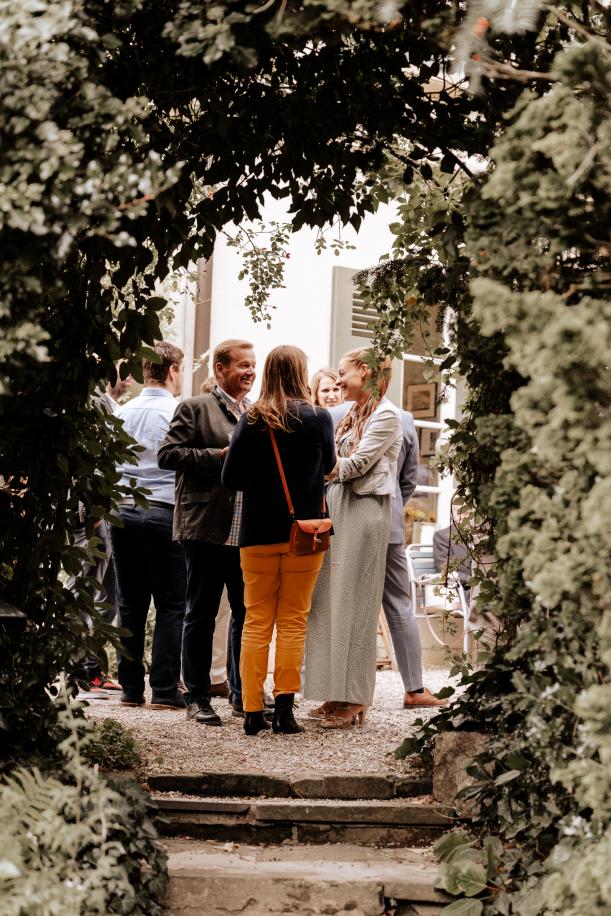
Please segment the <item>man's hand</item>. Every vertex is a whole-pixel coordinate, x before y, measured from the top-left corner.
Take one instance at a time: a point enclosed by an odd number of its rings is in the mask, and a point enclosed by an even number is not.
[[[229,446],[226,447],[220,450],[220,454],[221,458],[225,458],[223,457],[227,454],[229,450]]]

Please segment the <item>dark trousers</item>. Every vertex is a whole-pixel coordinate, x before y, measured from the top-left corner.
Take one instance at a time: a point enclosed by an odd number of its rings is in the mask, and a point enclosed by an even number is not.
[[[187,604],[183,632],[183,677],[188,692],[187,703],[210,697],[210,671],[212,656],[212,645],[216,619],[223,590],[225,586],[232,613],[231,623],[230,646],[231,663],[229,674],[230,688],[235,700],[241,700],[241,684],[239,672],[241,640],[245,614],[243,581],[240,563],[240,551],[238,547],[212,544],[202,541],[189,540],[183,542],[187,571]]]
[[[129,630],[131,635],[123,637],[123,644],[130,657],[120,653],[118,667],[120,683],[125,693],[136,696],[142,695],[144,687],[145,669],[143,663],[146,619],[152,597],[155,605],[156,614],[149,679],[152,690],[157,696],[168,697],[175,694],[180,678],[182,628],[185,611],[186,572],[184,555],[181,545],[172,541],[172,527],[173,513],[171,508],[151,507],[147,510],[123,506],[120,510],[124,528],[113,526],[111,530],[113,557],[115,567],[120,626]]]
[[[114,623],[117,614],[116,591],[114,568],[111,558],[110,527],[106,521],[102,520],[94,529],[93,535],[101,540],[98,550],[104,554],[91,562],[83,564],[83,574],[95,578],[98,584],[94,592],[94,601],[96,609],[106,623],[110,625]],[[86,656],[81,661],[86,679],[90,681],[102,674],[99,660],[92,656]],[[84,526],[76,529],[74,535],[74,545],[86,549],[88,541]],[[95,627],[90,616],[83,614],[84,619],[90,631],[94,631]],[[76,579],[72,576],[68,578],[67,587],[73,590]],[[111,607],[103,607],[106,603]]]

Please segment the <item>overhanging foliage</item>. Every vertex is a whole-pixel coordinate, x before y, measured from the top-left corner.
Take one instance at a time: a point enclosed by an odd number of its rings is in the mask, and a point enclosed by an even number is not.
[[[323,225],[337,216],[358,226],[361,215],[375,204],[359,172],[376,168],[397,130],[410,139],[419,157],[433,149],[474,151],[486,149],[504,105],[516,98],[513,86],[501,86],[496,107],[487,96],[475,101],[427,86],[432,73],[448,76],[447,46],[455,12],[449,3],[430,2],[404,12],[405,19],[383,28],[368,2],[355,7],[335,2],[257,11],[245,2],[214,6],[193,0],[170,8],[164,0],[67,0],[2,0],[0,42],[2,123],[0,241],[0,368],[2,427],[0,443],[0,543],[2,547],[1,596],[27,613],[30,624],[24,636],[1,632],[0,712],[15,750],[43,743],[52,712],[44,687],[59,670],[72,668],[88,637],[78,611],[92,611],[91,586],[82,586],[76,597],[58,582],[60,567],[75,571],[82,557],[70,544],[79,500],[85,505],[91,535],[94,518],[111,514],[116,493],[114,464],[130,451],[117,426],[87,405],[93,388],[112,374],[118,356],[127,358],[120,371],[139,374],[138,355],[159,335],[157,282],[173,267],[211,253],[216,232],[228,222],[257,218],[263,193],[290,197],[294,225]],[[533,67],[538,51],[528,39],[520,51]],[[214,189],[208,194],[193,195],[202,185]]]
[[[130,450],[114,423],[87,406],[89,394],[122,354],[137,372],[136,355],[158,335],[156,283],[170,268],[211,253],[215,235],[227,222],[258,218],[263,193],[290,198],[294,226],[323,225],[338,216],[356,226],[384,192],[378,177],[394,160],[394,179],[412,187],[397,229],[397,258],[368,277],[370,297],[383,305],[380,338],[400,349],[411,325],[441,300],[455,308],[456,365],[470,386],[468,407],[447,454],[465,502],[476,507],[479,544],[498,561],[482,582],[482,599],[503,622],[503,641],[487,667],[469,676],[466,697],[431,727],[486,727],[494,734],[484,759],[494,770],[477,769],[483,825],[516,845],[504,858],[503,888],[477,900],[489,912],[555,912],[567,896],[576,916],[609,910],[595,873],[609,840],[608,616],[609,326],[608,281],[609,104],[608,15],[596,1],[551,9],[535,2],[512,4],[530,30],[521,35],[492,34],[484,0],[472,6],[463,48],[471,71],[476,64],[483,92],[474,98],[451,84],[449,51],[465,9],[448,1],[391,6],[384,24],[374,3],[331,0],[296,5],[147,0],[50,2],[3,0],[0,40],[2,116],[0,250],[2,410],[0,508],[1,596],[25,610],[30,621],[24,635],[1,630],[0,712],[12,751],[43,748],[53,714],[44,686],[82,652],[85,636],[78,611],[91,607],[91,588],[83,582],[77,598],[58,583],[58,571],[76,569],[81,556],[69,544],[78,499],[87,507],[89,519],[110,514],[116,494],[114,463]],[[493,173],[472,181],[465,157],[477,153],[493,157]],[[538,881],[550,849],[548,878]],[[209,195],[192,195],[202,184],[212,189]]]
[[[538,97],[526,89],[507,119],[507,125],[490,152],[493,165],[487,174],[451,192],[440,175],[403,205],[403,222],[395,228],[399,259],[362,276],[363,292],[380,307],[379,346],[402,348],[404,333],[438,301],[454,303],[455,353],[441,352],[446,368],[457,367],[469,383],[469,394],[462,421],[454,422],[444,461],[460,482],[457,502],[473,508],[471,536],[475,556],[496,558],[479,575],[480,609],[498,618],[503,630],[493,656],[482,670],[464,672],[465,692],[451,709],[430,720],[419,740],[406,740],[402,754],[431,741],[439,730],[461,728],[488,732],[487,751],[477,757],[471,772],[477,782],[467,793],[480,804],[479,826],[509,843],[493,874],[451,911],[477,914],[604,913],[609,907],[606,870],[600,868],[608,846],[611,783],[608,772],[610,719],[602,710],[609,696],[609,537],[604,520],[609,518],[611,313],[609,259],[611,166],[610,49],[599,34],[602,18],[592,22],[550,62],[549,88]],[[460,893],[460,862],[452,857],[455,893]],[[473,869],[473,855],[464,856],[466,880]],[[543,21],[538,39],[543,41],[550,23]]]

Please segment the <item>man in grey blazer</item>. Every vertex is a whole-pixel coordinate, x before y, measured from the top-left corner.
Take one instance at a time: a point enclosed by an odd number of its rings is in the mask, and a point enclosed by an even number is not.
[[[396,661],[404,684],[405,690],[403,708],[446,706],[448,701],[438,699],[422,684],[421,643],[417,620],[411,603],[410,588],[405,552],[404,507],[413,494],[416,487],[418,476],[419,446],[417,434],[411,413],[401,410],[403,439],[397,463],[397,477],[395,497],[392,504],[391,531],[387,550],[386,571],[382,603],[394,649]],[[352,406],[352,401],[329,408],[335,427]]]
[[[176,471],[176,503],[173,537],[183,545],[187,574],[186,592],[187,606],[183,628],[182,651],[183,678],[186,686],[187,717],[198,723],[215,726],[222,725],[221,719],[211,705],[210,673],[215,625],[224,586],[232,612],[230,678],[233,712],[243,716],[239,664],[242,628],[245,616],[244,591],[238,542],[242,502],[241,494],[232,494],[221,485],[221,472],[224,458],[239,419],[247,408],[247,398],[256,376],[256,358],[249,341],[230,339],[216,345],[212,360],[216,382],[211,392],[186,399],[178,407],[158,453],[159,467]]]

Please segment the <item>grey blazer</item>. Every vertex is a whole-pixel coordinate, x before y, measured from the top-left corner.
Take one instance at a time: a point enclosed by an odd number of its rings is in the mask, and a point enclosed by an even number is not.
[[[216,544],[224,544],[228,537],[232,521],[235,495],[221,484],[222,457],[221,452],[229,443],[237,424],[237,419],[229,410],[222,398],[213,392],[183,400],[178,406],[167,434],[158,453],[159,467],[176,471],[176,501],[174,515],[173,540],[201,540]]]
[[[405,538],[404,518],[403,511],[405,505],[414,493],[418,477],[419,451],[419,442],[412,415],[407,411],[401,409],[402,432],[403,438],[397,461],[397,474],[395,496],[392,505],[391,533],[388,543],[403,543]],[[352,402],[345,402],[329,409],[335,426],[337,426],[351,407]]]
[[[394,495],[396,488],[397,460],[402,441],[402,424],[400,411],[388,398],[383,397],[365,425],[361,439],[354,453],[348,457],[339,457],[339,478],[342,482],[352,480],[353,492],[359,495]]]
[[[397,462],[398,469],[395,498],[393,502],[391,528],[389,543],[405,543],[404,507],[413,494],[417,485],[419,460],[419,442],[412,415],[407,411],[401,410],[403,440]]]

